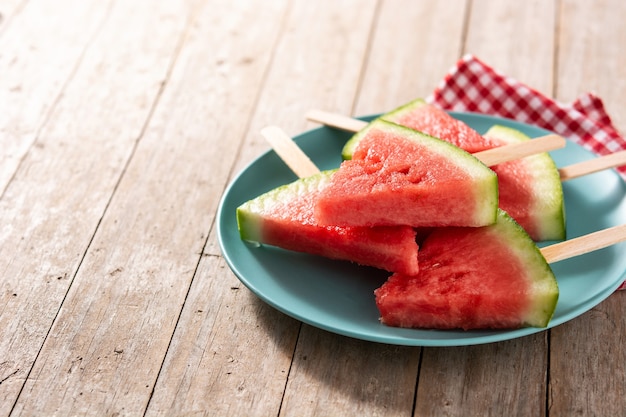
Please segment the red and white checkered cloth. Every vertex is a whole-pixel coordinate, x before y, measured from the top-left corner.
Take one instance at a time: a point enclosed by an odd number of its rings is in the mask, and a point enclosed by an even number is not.
[[[457,62],[436,88],[426,101],[446,110],[475,112],[503,117],[541,127],[561,135],[595,153],[603,155],[626,149],[626,140],[613,125],[600,98],[590,93],[581,96],[571,104],[561,103],[516,80],[497,71],[472,55],[466,55]],[[618,171],[626,180],[626,167],[620,167]],[[619,289],[626,289],[626,281]]]
[[[476,112],[504,117],[544,128],[563,136],[597,154],[603,155],[626,149],[626,140],[613,125],[600,98],[590,93],[581,96],[571,104],[560,103],[546,96],[534,89],[516,80],[497,71],[472,55],[465,55],[450,71],[426,100],[446,110]],[[617,170],[626,179],[626,167],[622,167]]]

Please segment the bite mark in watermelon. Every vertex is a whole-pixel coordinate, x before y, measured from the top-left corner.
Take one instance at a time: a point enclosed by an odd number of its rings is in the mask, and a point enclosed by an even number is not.
[[[562,188],[558,172],[553,160],[548,153],[544,153],[490,167],[498,174],[499,196],[499,207],[511,215],[531,236],[536,241],[559,240],[565,239],[565,218]],[[380,119],[391,121],[436,137],[453,144],[471,153],[477,152],[512,143],[530,140],[530,138],[517,130],[501,126],[493,126],[485,135],[481,135],[460,120],[455,119],[446,112],[427,103],[422,99],[416,99],[381,116]],[[342,153],[343,159],[350,159],[360,139],[360,135],[356,134],[344,146]]]
[[[324,171],[319,174],[298,180],[270,191],[237,207],[237,220],[241,238],[246,241],[280,247],[284,249],[312,254],[334,259],[351,261],[363,265],[372,266],[392,272],[399,271],[410,274],[418,273],[416,231],[408,226],[374,227],[357,227],[323,226],[317,222],[314,212],[314,206],[320,192],[326,188],[334,171]]]
[[[496,224],[478,228],[466,228],[456,227],[435,229],[423,242],[419,254],[420,272],[414,276],[398,273],[393,274],[388,281],[375,291],[376,303],[381,315],[381,322],[389,326],[413,328],[446,329],[509,329],[529,326],[546,327],[554,312],[559,294],[556,279],[551,269],[530,237],[508,214],[500,210]]]
[[[357,226],[405,225],[417,227],[450,226],[480,226],[495,223],[498,200],[497,178],[494,172],[470,154],[453,145],[414,130],[378,119],[358,133],[359,141],[351,160],[345,161],[332,177],[329,185],[320,194],[315,210],[315,214],[319,222],[326,225]]]

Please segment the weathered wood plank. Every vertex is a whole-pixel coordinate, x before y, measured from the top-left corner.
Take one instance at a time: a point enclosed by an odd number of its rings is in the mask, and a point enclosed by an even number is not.
[[[594,416],[623,415],[626,405],[623,393],[626,388],[626,356],[622,348],[626,342],[626,325],[623,320],[626,302],[626,292],[622,291],[611,296],[589,312],[552,330],[550,362],[550,380],[548,402],[549,416]]]
[[[532,0],[521,2],[508,2],[485,0],[472,2],[464,53],[471,53],[502,72],[523,82],[549,96],[553,96],[553,86],[556,22],[556,8],[554,0]]]
[[[443,76],[459,57],[463,45],[462,41],[468,1],[464,0],[422,1],[383,1],[377,18],[376,25],[360,90],[353,114],[360,115],[385,112],[416,98],[425,97],[432,92]]]
[[[299,134],[306,129],[320,126],[306,120],[306,112],[312,108],[320,108],[345,113],[349,112],[359,87],[359,76],[367,49],[367,41],[375,6],[373,2],[365,4],[357,1],[345,0],[341,2],[326,0],[314,3],[299,0],[291,4],[291,11],[284,29],[284,35],[276,46],[276,55],[253,119],[235,170],[239,169],[270,147],[260,133],[260,129],[269,124],[277,125],[291,135]],[[307,25],[302,22],[316,22]]]
[[[257,8],[250,8],[249,2],[205,2],[200,10],[187,10],[195,18],[187,30],[186,39],[159,105],[136,150],[96,235],[41,354],[46,357],[33,371],[34,382],[25,387],[25,396],[37,398],[39,393],[46,392],[45,401],[25,404],[25,413],[33,409],[58,409],[63,414],[88,412],[92,406],[101,414],[142,414],[145,410],[201,254],[222,191],[246,127],[246,118],[252,110],[274,41],[282,5],[259,3]],[[138,30],[144,36],[150,35],[155,43],[161,41],[148,31]],[[58,351],[64,346],[72,346],[69,352]],[[72,366],[77,357],[81,357],[79,366]],[[211,277],[218,286],[220,275]],[[121,27],[134,27],[133,21]],[[175,18],[181,12],[172,9]]]
[[[547,386],[546,372],[548,349],[546,333],[509,342],[463,348],[425,349],[419,379],[415,415],[426,416],[544,415]],[[549,93],[552,87],[553,61],[553,44],[552,39],[554,30],[553,2],[540,1],[528,2],[505,2],[480,0],[472,3],[464,53],[472,53],[500,70]]]
[[[416,402],[415,416],[540,416],[545,415],[545,410],[547,355],[547,332],[538,334],[520,339],[492,344],[466,347],[434,348],[424,348]]]
[[[148,410],[148,414],[187,414],[209,412],[219,415],[278,415],[300,323],[268,307],[248,292],[228,270],[216,275],[204,271],[214,270],[218,264],[224,267],[213,230],[191,289]],[[270,147],[258,132],[264,125],[275,124],[294,135],[309,125],[304,116],[311,107],[331,108],[348,112],[358,87],[358,75],[364,58],[374,5],[364,6],[362,2],[347,0],[340,2],[335,1],[311,2],[306,1],[288,2],[284,23],[274,22],[283,29],[268,73],[236,165],[235,171]],[[198,322],[195,306],[204,306],[205,320]],[[220,296],[218,306],[210,299]],[[316,22],[308,26],[302,22]],[[208,312],[206,306],[213,306]]]
[[[612,295],[588,313],[552,330],[550,364],[550,378],[549,413],[555,416],[575,415],[594,416],[623,415],[626,408],[626,398],[622,393],[626,392],[626,351],[622,348],[626,342],[626,322],[623,315],[626,310],[626,291]],[[623,24],[623,17],[626,13],[626,3],[619,1],[577,2],[567,0],[561,2],[557,86],[557,98],[563,101],[571,101],[584,92],[592,91],[600,96],[617,126],[623,133],[626,129],[626,81],[623,76],[626,63],[626,29]]]
[[[410,415],[413,405],[417,372],[421,353],[420,348],[371,343],[329,333],[303,324],[280,415],[286,416],[346,415],[389,416],[405,416]]]
[[[286,377],[297,332],[297,322],[288,323],[284,318],[268,320],[268,326],[260,327],[257,319],[256,308],[248,300],[258,303],[243,287],[217,255],[205,254],[198,268],[175,334],[149,404],[147,415],[186,415],[209,412],[219,415],[238,415],[255,406],[250,415],[268,415],[268,409],[274,408],[285,387],[279,376]],[[259,3],[253,8],[250,3],[225,1],[216,9],[215,4],[202,10],[184,48],[168,92],[173,91],[171,100],[164,99],[164,112],[157,120],[170,121],[172,131],[193,129],[205,144],[197,143],[204,150],[197,156],[203,160],[195,168],[212,183],[204,187],[205,202],[195,215],[210,215],[212,221],[216,207],[244,136],[280,29],[287,4],[283,2]],[[225,34],[242,31],[239,41],[233,44]],[[199,117],[191,122],[187,118],[190,111],[195,111]],[[209,230],[211,222],[204,222],[205,228],[198,230],[198,235]],[[265,359],[263,371],[259,372],[258,361]],[[212,97],[210,90],[217,86],[219,91]],[[178,100],[189,101],[187,105],[179,107]],[[277,315],[276,311],[268,311],[265,316]],[[216,25],[213,16],[219,16],[220,24]],[[167,112],[170,108],[180,109],[172,114]],[[198,86],[203,86],[210,91],[198,90]],[[210,137],[202,131],[211,131]],[[183,281],[189,284],[190,277]]]
[[[51,2],[33,0],[29,2],[1,4],[0,9],[2,16],[0,27],[0,109],[0,196],[4,191],[20,162],[37,138],[38,133],[45,124],[64,87],[73,74],[86,48],[107,17],[110,6],[108,2],[79,2],[73,1]],[[66,10],[73,10],[69,15]]]
[[[121,229],[106,245],[97,245],[87,258],[83,258],[129,158],[151,112],[183,34],[189,10],[183,4],[166,2],[158,5],[146,2],[120,2],[113,6],[104,26],[97,34],[38,135],[37,143],[27,155],[0,202],[0,267],[3,289],[3,304],[0,319],[0,350],[9,369],[18,371],[2,383],[2,414],[8,413],[16,399],[15,414],[69,414],[73,412],[103,411],[101,397],[124,404],[105,389],[107,377],[115,376],[114,369],[100,364],[109,360],[121,364],[130,364],[120,351],[146,348],[139,339],[134,346],[117,345],[120,340],[114,338],[104,341],[98,338],[111,326],[123,332],[129,329],[141,296],[116,284],[128,266],[124,263],[106,264],[105,260],[120,252],[132,255],[136,248],[122,245],[134,211],[116,218]],[[124,315],[106,306],[115,296],[123,296],[126,310]],[[66,294],[67,302],[54,329],[47,335]],[[134,276],[135,281],[150,282],[151,269]],[[89,290],[99,292],[91,298],[84,289],[84,279]],[[102,271],[92,267],[94,262],[102,262]],[[148,226],[144,231],[146,237],[155,232]],[[94,315],[98,316],[105,324],[90,320]],[[88,269],[77,276],[81,263]],[[85,324],[77,330],[71,325],[77,322]],[[76,296],[85,304],[72,302]],[[145,219],[152,219],[145,207]],[[81,35],[69,33],[74,40]],[[73,14],[63,11],[67,19]],[[44,109],[37,107],[33,115]]]
[[[227,267],[222,257],[206,255],[198,268],[189,296],[186,301],[179,325],[155,388],[146,415],[232,415],[263,416],[277,415],[289,370],[300,323],[267,306],[246,289]]]
[[[626,131],[626,114],[625,107],[626,81],[624,69],[626,65],[626,27],[622,24],[626,11],[626,3],[619,0],[604,0],[592,2],[584,2],[567,0],[561,2],[559,23],[560,27],[558,42],[559,46],[558,54],[557,95],[560,100],[567,102],[573,100],[581,94],[591,91],[602,97],[603,101],[615,124],[621,132]]]

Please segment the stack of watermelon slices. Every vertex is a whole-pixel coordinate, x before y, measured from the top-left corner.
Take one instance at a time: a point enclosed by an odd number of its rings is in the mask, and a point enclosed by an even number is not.
[[[561,181],[553,159],[546,153],[500,164],[492,168],[498,177],[499,195],[499,206],[516,220],[530,235],[536,242],[565,239],[565,211]],[[423,99],[416,99],[381,116],[380,118],[426,133],[453,144],[471,153],[479,152],[496,147],[531,140],[519,131],[503,126],[494,126],[482,136],[477,132],[461,121],[454,118],[442,110],[426,103]],[[347,160],[351,159],[355,149],[362,137],[358,132],[346,144],[342,152],[342,157]]]
[[[393,272],[399,271],[413,276],[418,273],[416,230],[412,227],[406,225],[373,227],[321,225],[314,214],[315,206],[320,194],[328,185],[335,171],[331,169],[277,188],[243,204],[237,210],[237,220],[241,238],[246,241],[267,244],[294,251],[303,252],[335,259],[351,261],[361,265],[371,266]]]
[[[385,120],[375,120],[346,145],[351,147],[350,156],[337,170],[324,172],[278,188],[245,203],[236,210],[239,230],[243,240],[359,263],[384,269],[392,273],[391,278],[374,293],[383,324],[402,327],[448,329],[518,328],[524,326],[545,327],[553,315],[558,297],[558,289],[554,275],[527,232],[504,211],[498,208],[498,178],[494,172],[457,145]],[[418,247],[417,236],[427,236]]]

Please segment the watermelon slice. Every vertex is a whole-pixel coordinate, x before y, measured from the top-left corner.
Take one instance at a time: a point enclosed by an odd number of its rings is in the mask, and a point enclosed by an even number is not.
[[[550,267],[530,237],[508,214],[500,210],[496,224],[478,228],[467,228],[457,227],[436,229],[424,240],[419,253],[420,272],[414,276],[398,273],[392,275],[388,281],[375,291],[376,303],[381,315],[381,322],[387,325],[398,327],[440,329],[508,329],[528,326],[545,327],[553,315],[559,294],[556,279]]]
[[[508,212],[531,236],[536,241],[559,240],[565,239],[565,223],[563,193],[558,171],[551,157],[546,153],[505,163],[492,168],[498,176],[499,192],[499,207]],[[491,128],[483,137],[461,121],[453,118],[447,112],[426,103],[423,99],[418,99],[401,106],[379,118],[403,125],[449,142],[471,153],[477,152],[508,144],[531,139],[517,130],[500,126]],[[344,146],[342,153],[343,159],[350,159],[361,137],[357,132]]]
[[[492,148],[500,145],[500,143],[487,140],[466,124],[449,116],[446,112],[428,104],[422,99],[416,99],[381,116],[380,118],[427,134],[453,144],[471,153],[477,152]],[[360,135],[358,133],[345,143],[342,153],[343,159],[350,159],[360,139]]]
[[[284,249],[328,257],[332,259],[347,260],[363,265],[372,266],[392,272],[399,271],[409,274],[418,273],[416,233],[411,227],[405,226],[368,228],[358,227],[320,226],[314,216],[314,204],[320,192],[327,186],[334,171],[324,171],[319,174],[279,187],[243,204],[237,208],[237,220],[241,238],[246,241],[280,247]]]
[[[498,176],[499,192],[499,206],[515,219],[529,234],[535,241],[564,240],[566,233],[564,200],[561,180],[555,163],[546,152],[521,159],[500,164],[492,168]],[[493,126],[483,135],[487,140],[503,144],[510,144],[530,140],[530,138],[517,130],[502,126]]]
[[[320,193],[315,210],[315,215],[321,225],[357,226],[407,225],[417,227],[450,226],[481,226],[494,223],[496,219],[498,199],[497,177],[494,172],[470,154],[455,146],[417,131],[382,120],[377,120],[358,133],[359,142],[351,160],[345,161],[331,178],[330,184]]]

